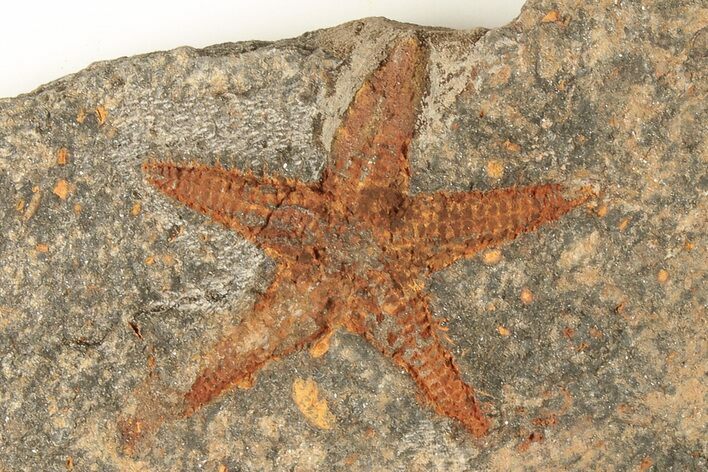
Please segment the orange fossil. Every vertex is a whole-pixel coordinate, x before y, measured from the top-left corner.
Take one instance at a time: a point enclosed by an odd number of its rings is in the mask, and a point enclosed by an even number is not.
[[[184,396],[177,416],[188,416],[229,389],[250,378],[268,362],[305,347],[341,325],[358,334],[410,374],[431,406],[440,414],[453,418],[479,438],[491,427],[470,387],[463,379],[447,347],[441,342],[424,287],[425,278],[455,261],[514,238],[557,219],[584,201],[587,197],[565,198],[561,185],[549,184],[499,189],[486,192],[444,192],[410,195],[408,150],[413,137],[420,103],[426,88],[427,53],[423,43],[413,36],[397,41],[384,62],[362,83],[333,138],[329,163],[318,183],[308,184],[281,177],[257,177],[249,173],[199,165],[178,165],[166,162],[148,162],[142,167],[147,179],[156,189],[234,230],[260,247],[279,264],[274,281],[243,322],[226,333],[220,342],[204,354],[203,369]],[[136,441],[148,427],[138,418],[129,418],[122,422],[124,442]]]

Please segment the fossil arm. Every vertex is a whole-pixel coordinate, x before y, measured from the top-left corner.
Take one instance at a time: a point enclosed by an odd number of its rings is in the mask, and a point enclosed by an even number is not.
[[[534,231],[542,224],[556,220],[588,198],[588,194],[580,192],[576,197],[567,198],[563,195],[567,192],[559,184],[544,184],[535,186],[502,188],[484,192],[439,192],[428,194],[420,194],[410,199],[409,205],[400,212],[399,230],[393,233],[392,242],[401,251],[416,249],[413,256],[417,261],[417,265],[435,271],[445,267],[459,259],[472,256],[480,250],[512,240],[523,233]]]
[[[257,371],[270,361],[287,355],[316,339],[326,327],[322,322],[331,308],[328,296],[334,289],[324,284],[314,285],[316,274],[311,271],[295,274],[281,270],[276,276],[276,280],[260,298],[241,323],[227,331],[218,343],[205,354],[201,371],[190,389],[184,396],[185,402],[181,415],[187,416],[225,391],[238,385],[250,384]]]

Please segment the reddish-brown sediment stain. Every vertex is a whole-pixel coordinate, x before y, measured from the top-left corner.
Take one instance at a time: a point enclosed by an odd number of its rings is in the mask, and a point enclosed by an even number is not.
[[[174,416],[187,416],[254,375],[271,360],[281,358],[318,340],[340,325],[360,335],[411,375],[424,397],[437,412],[461,422],[476,438],[484,435],[490,426],[471,387],[467,384],[442,340],[439,324],[433,317],[424,284],[427,277],[457,260],[512,239],[555,220],[586,200],[588,194],[566,199],[561,185],[549,184],[499,189],[486,192],[440,192],[410,196],[408,153],[426,83],[427,51],[418,38],[400,39],[381,66],[368,77],[354,97],[333,139],[329,163],[319,183],[307,184],[281,177],[257,177],[250,173],[200,165],[180,165],[167,162],[147,162],[142,169],[149,183],[164,193],[232,229],[259,246],[279,264],[274,281],[242,323],[226,332],[222,340],[204,354],[203,368],[189,391],[183,394],[183,407]],[[133,428],[128,427],[126,440],[134,442]],[[123,425],[133,425],[139,419],[128,419]]]
[[[526,452],[530,448],[533,443],[539,443],[544,441],[545,436],[542,432],[538,431],[533,431],[526,437],[517,446],[517,450],[520,452]]]

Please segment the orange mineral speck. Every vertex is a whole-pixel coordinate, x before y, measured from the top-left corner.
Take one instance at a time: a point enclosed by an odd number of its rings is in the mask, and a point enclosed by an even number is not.
[[[293,393],[292,392],[293,399],[298,408],[308,421],[312,425],[320,429],[327,430],[331,429],[335,423],[336,419],[329,409],[327,401],[320,398],[320,394],[318,386],[312,379],[301,379],[297,378],[294,382],[292,387]]]
[[[32,188],[33,194],[23,216],[23,220],[27,221],[35,215],[39,208],[41,201],[42,193],[37,185]]]
[[[668,271],[664,269],[660,269],[657,273],[657,281],[661,284],[665,284],[669,279],[669,273]]]
[[[68,161],[69,152],[67,148],[63,147],[57,151],[56,157],[56,161],[57,165],[62,166],[66,165]]]
[[[504,170],[504,166],[500,161],[496,160],[491,160],[487,162],[486,169],[487,174],[489,178],[494,179],[499,179],[503,176]]]
[[[501,336],[506,337],[510,336],[511,332],[509,329],[502,325],[501,325],[497,327],[497,331]]]
[[[502,252],[498,249],[492,249],[484,252],[482,256],[483,263],[487,265],[494,265],[501,261],[502,257]]]
[[[629,225],[630,221],[630,218],[625,218],[621,220],[618,225],[618,229],[621,231],[625,231]]]
[[[606,204],[602,204],[597,208],[596,213],[598,217],[603,218],[607,215],[608,211],[608,207]]]
[[[99,124],[99,125],[103,125],[106,121],[108,116],[108,112],[104,106],[100,105],[95,108],[94,113]]]
[[[318,358],[322,356],[329,350],[331,337],[333,333],[331,330],[329,333],[327,333],[314,343],[310,349],[310,355],[314,358]]]
[[[65,200],[68,198],[70,191],[70,185],[67,180],[61,179],[55,185],[53,189],[53,193],[59,197],[60,199]]]
[[[525,287],[521,290],[520,297],[521,301],[525,304],[529,304],[533,302],[534,300],[534,296],[533,292],[529,289]]]
[[[541,19],[541,23],[549,23],[558,22],[560,19],[560,15],[558,11],[556,10],[551,10]]]
[[[645,472],[651,469],[653,465],[653,460],[649,457],[645,457],[640,463],[638,469],[641,472]]]

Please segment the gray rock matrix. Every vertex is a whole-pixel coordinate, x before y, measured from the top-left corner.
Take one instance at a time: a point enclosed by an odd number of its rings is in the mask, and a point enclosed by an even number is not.
[[[707,426],[706,251],[708,8],[704,2],[687,0],[586,2],[530,0],[516,20],[501,29],[457,31],[368,18],[274,43],[249,42],[173,50],[102,62],[19,97],[0,100],[0,402],[0,470],[212,470],[705,470]],[[139,166],[148,159],[195,161],[312,181],[319,179],[334,131],[360,83],[376,68],[395,39],[415,32],[430,47],[429,86],[411,150],[413,191],[464,190],[548,182],[592,187],[598,195],[592,204],[535,233],[445,269],[430,280],[434,315],[444,319],[458,366],[484,403],[495,427],[482,441],[422,403],[410,378],[357,337],[339,330],[321,358],[304,351],[266,367],[251,388],[234,390],[187,419],[168,422],[138,452],[125,454],[117,426],[119,415],[136,408],[135,393],[150,375],[177,392],[187,390],[198,373],[200,358],[228,327],[237,324],[272,278],[275,263],[243,238],[157,193],[144,182]],[[330,430],[309,422],[293,398],[293,384],[302,379],[314,381],[334,420]]]

